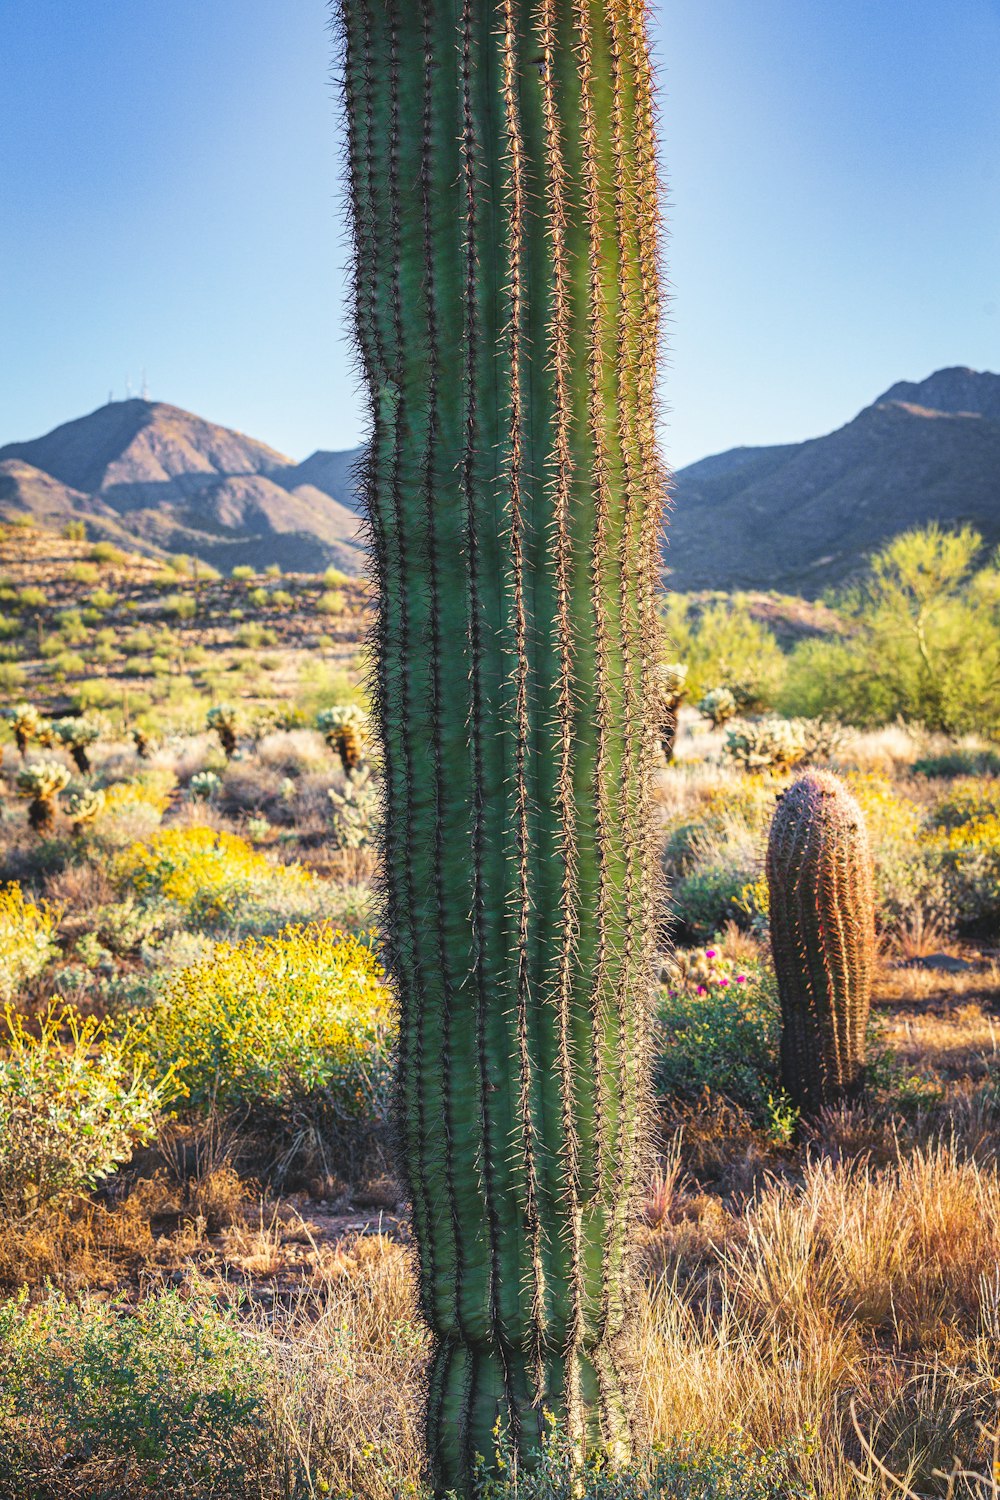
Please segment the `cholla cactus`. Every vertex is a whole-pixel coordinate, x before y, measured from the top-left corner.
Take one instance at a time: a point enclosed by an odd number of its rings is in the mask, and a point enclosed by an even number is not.
[[[16,745],[23,761],[30,741],[43,738],[43,721],[39,712],[31,703],[23,702],[5,711],[5,716],[10,724]]]
[[[871,854],[861,809],[846,787],[831,772],[809,771],[781,797],[771,827],[767,857],[771,941],[782,1012],[781,1068],[783,1085],[790,1098],[805,1114],[855,1094],[862,1085],[875,949],[875,905]]]
[[[211,708],[206,715],[206,726],[217,734],[227,759],[233,756],[237,747],[237,710],[233,705],[223,704]]]
[[[77,768],[82,775],[89,775],[91,768],[87,749],[99,738],[100,730],[96,724],[82,717],[74,716],[58,720],[51,726],[54,739],[68,750]]]
[[[18,772],[16,783],[18,792],[21,796],[29,799],[28,818],[30,826],[41,836],[50,832],[54,824],[56,799],[69,783],[70,773],[67,767],[59,762],[48,760],[29,763]]]
[[[193,799],[207,802],[213,800],[219,792],[222,784],[221,779],[216,772],[209,770],[204,770],[194,774],[191,778],[189,784],[189,792]]]
[[[84,788],[73,792],[67,800],[67,810],[72,821],[72,828],[75,835],[81,836],[86,828],[93,824],[99,816],[105,806],[105,793],[102,789]]]
[[[660,742],[667,762],[672,762],[678,724],[679,710],[687,691],[688,668],[686,664],[674,662],[662,664],[658,669],[657,682],[660,705]]]
[[[317,716],[317,727],[324,736],[329,746],[339,754],[345,773],[349,777],[359,768],[364,754],[364,743],[367,731],[367,717],[361,709],[351,704],[343,704],[321,711]]]
[[[719,728],[736,716],[738,709],[737,699],[729,687],[718,687],[707,692],[698,704],[698,710],[711,721],[714,728]]]
[[[137,755],[140,759],[148,759],[154,747],[152,739],[147,730],[136,724],[131,730],[131,735]]]
[[[357,774],[348,778],[343,791],[330,787],[328,794],[331,803],[336,843],[340,849],[359,849],[368,847],[374,842],[379,806],[378,792],[367,768],[362,768]]]
[[[809,758],[809,748],[805,731],[800,721],[769,718],[739,724],[729,730],[724,748],[725,754],[747,770],[788,769],[800,765]]]

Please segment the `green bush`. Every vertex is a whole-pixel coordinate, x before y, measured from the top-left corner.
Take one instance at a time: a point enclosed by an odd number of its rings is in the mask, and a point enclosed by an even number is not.
[[[779,707],[789,714],[832,717],[858,726],[878,726],[899,718],[945,734],[979,733],[991,738],[1000,737],[1000,571],[995,558],[981,567],[982,537],[968,526],[951,533],[935,525],[898,536],[872,557],[867,579],[835,601],[848,630],[844,638],[800,642],[791,655]]]
[[[696,702],[713,689],[725,686],[734,692],[740,712],[753,712],[773,706],[785,675],[785,659],[772,631],[752,617],[746,598],[740,594],[706,603],[693,596],[669,594],[661,607],[666,641],[671,658],[688,665],[688,693]]]
[[[581,1470],[571,1447],[553,1434],[543,1438],[540,1460],[533,1471],[509,1478],[480,1478],[476,1500],[813,1500],[814,1491],[797,1475],[800,1457],[809,1450],[809,1443],[789,1443],[778,1449],[762,1450],[737,1431],[728,1445],[710,1445],[690,1439],[654,1449],[647,1461],[624,1469],[596,1454]],[[509,1475],[512,1467],[501,1446],[497,1456]]]
[[[125,564],[127,560],[126,554],[119,548],[110,542],[101,541],[94,544],[90,550],[90,558],[96,563],[108,564],[120,566]]]
[[[29,1305],[23,1296],[0,1306],[0,1498],[61,1495],[82,1500],[122,1500],[126,1496],[183,1496],[188,1500],[279,1493],[267,1482],[268,1460],[264,1444],[267,1356],[237,1311],[223,1309],[208,1301],[196,1304],[166,1290],[131,1307],[122,1302],[77,1304],[54,1292],[41,1304]],[[304,1497],[308,1490],[296,1488],[288,1493]]]
[[[182,621],[189,621],[194,619],[197,613],[197,601],[190,595],[176,593],[167,597],[163,602],[163,608],[165,612]]]
[[[1000,754],[990,751],[958,750],[937,755],[920,758],[913,763],[912,772],[930,779],[942,779],[965,776],[1000,776]]]
[[[69,578],[74,582],[84,585],[92,585],[97,583],[99,578],[99,569],[91,562],[80,561],[71,565],[67,571]]]
[[[44,607],[47,602],[47,596],[43,590],[36,586],[27,586],[20,589],[17,597],[21,608],[36,609]]]
[[[0,1034],[0,1207],[9,1219],[22,1219],[67,1197],[89,1190],[131,1156],[134,1145],[152,1138],[159,1107],[170,1089],[169,1069],[163,1069],[158,1084],[151,1084],[129,1050],[128,1038],[113,1037],[107,1024],[68,1008],[49,1010],[35,1034],[21,1017],[8,1010]]]
[[[315,607],[319,613],[328,616],[338,616],[344,613],[346,609],[346,598],[343,592],[339,590],[326,590],[317,601]]]
[[[778,1063],[780,1013],[772,978],[760,967],[737,968],[711,948],[697,953],[677,953],[657,1008],[655,1086],[663,1098],[698,1099],[707,1089],[749,1110],[762,1124],[768,1119],[769,1101],[779,1096]]]

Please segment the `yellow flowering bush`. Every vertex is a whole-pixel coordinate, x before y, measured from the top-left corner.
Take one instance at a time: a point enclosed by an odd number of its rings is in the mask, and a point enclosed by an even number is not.
[[[133,782],[117,782],[105,789],[104,815],[148,809],[161,818],[170,804],[170,792],[162,787]]]
[[[189,917],[213,920],[232,912],[237,902],[258,887],[305,888],[315,885],[315,877],[299,865],[277,865],[237,835],[201,826],[159,829],[147,839],[132,844],[115,862],[115,878],[121,887],[130,889],[143,898],[161,898],[182,907]]]
[[[295,1132],[311,1131],[320,1145],[339,1142],[359,1126],[379,1128],[387,1114],[394,1024],[389,994],[370,943],[316,924],[289,928],[274,937],[218,944],[208,958],[173,973],[136,1036],[140,1054],[158,1077],[171,1071],[190,1108],[244,1111],[261,1120],[288,1126]]]
[[[1000,813],[985,812],[965,822],[929,830],[924,838],[924,848],[943,870],[962,927],[994,932],[1000,920]]]
[[[20,989],[24,982],[33,978],[43,970],[56,952],[55,936],[56,917],[48,903],[36,904],[25,897],[19,884],[13,883],[0,888],[0,1001],[9,1001]]]

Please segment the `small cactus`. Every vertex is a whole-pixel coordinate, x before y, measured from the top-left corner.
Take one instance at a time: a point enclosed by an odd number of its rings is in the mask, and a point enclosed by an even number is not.
[[[102,789],[85,788],[74,791],[67,800],[67,808],[72,824],[72,832],[78,837],[82,835],[86,828],[93,824],[99,816],[105,806],[105,794]]]
[[[18,750],[23,760],[31,741],[42,738],[43,722],[39,712],[31,703],[23,702],[5,711]]]
[[[52,726],[52,733],[54,740],[67,749],[81,775],[89,775],[91,768],[87,749],[99,738],[100,731],[98,726],[82,717],[74,716],[55,721]]]
[[[721,686],[708,691],[698,704],[698,710],[709,719],[713,727],[717,729],[736,716],[739,707],[735,694],[727,687]]]
[[[357,770],[361,763],[364,753],[364,740],[367,728],[366,714],[353,704],[343,704],[321,711],[317,716],[316,725],[332,750],[339,754],[345,773],[348,777]]]
[[[148,732],[138,724],[131,728],[131,736],[138,758],[145,760],[149,758],[154,747],[152,739]]]
[[[217,734],[227,759],[232,758],[237,748],[237,710],[233,705],[223,704],[211,708],[206,715],[206,726]]]
[[[830,772],[808,771],[779,800],[770,831],[766,868],[770,907],[771,942],[782,1013],[781,1068],[783,1087],[795,1105],[806,1115],[858,1093],[863,1085],[866,1035],[875,951],[875,908],[872,863],[868,838],[860,807],[843,783]]]
[[[218,793],[222,784],[221,779],[216,772],[209,770],[204,770],[194,774],[191,778],[189,784],[189,791],[193,799],[207,802],[213,800]]]
[[[787,770],[800,765],[810,758],[810,745],[804,721],[770,717],[736,724],[728,730],[724,751],[729,758],[748,771],[770,769]]]
[[[29,763],[18,772],[16,783],[18,794],[29,799],[28,820],[33,830],[41,836],[50,832],[54,824],[56,799],[69,783],[70,775],[68,768],[59,762],[48,760]]]

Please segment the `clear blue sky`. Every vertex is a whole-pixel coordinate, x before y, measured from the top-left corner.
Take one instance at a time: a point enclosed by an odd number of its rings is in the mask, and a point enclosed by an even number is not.
[[[28,438],[138,386],[145,364],[151,395],[250,433],[301,459],[315,447],[351,447],[360,435],[358,400],[346,336],[339,122],[330,86],[326,8],[316,0],[176,0],[157,6],[126,0],[0,0],[0,442]],[[666,453],[676,466],[734,444],[797,440],[837,426],[898,378],[917,379],[948,363],[1000,370],[1000,0],[663,0],[653,34],[660,66],[663,152],[669,179],[671,313],[664,385]]]

